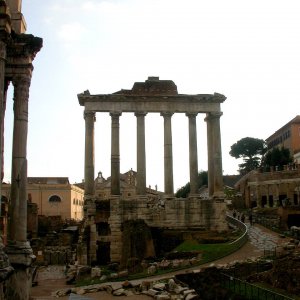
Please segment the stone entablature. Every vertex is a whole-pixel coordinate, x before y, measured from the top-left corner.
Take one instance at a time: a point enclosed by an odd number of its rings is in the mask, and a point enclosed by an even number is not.
[[[144,95],[122,95],[118,94],[96,95],[90,95],[88,91],[78,95],[80,105],[85,106],[85,111],[102,112],[137,112],[160,113],[164,112],[183,113],[205,113],[220,112],[220,105],[226,98],[222,95],[216,93],[212,95],[208,94],[202,95],[187,95],[181,94],[172,96]]]

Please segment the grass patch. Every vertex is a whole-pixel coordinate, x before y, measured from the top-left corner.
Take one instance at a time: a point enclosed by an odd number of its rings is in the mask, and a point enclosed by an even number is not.
[[[199,244],[197,241],[193,240],[187,240],[182,243],[182,244],[175,248],[175,251],[181,252],[184,251],[188,252],[191,251],[202,253],[202,255],[201,264],[215,260],[228,255],[235,251],[236,250],[236,246],[237,245],[224,243],[225,244]]]

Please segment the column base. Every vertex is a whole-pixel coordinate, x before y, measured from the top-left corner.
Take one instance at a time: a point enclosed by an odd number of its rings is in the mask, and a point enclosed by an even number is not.
[[[174,196],[174,194],[165,194],[164,196],[163,194],[163,199],[166,200],[172,200],[177,197]]]
[[[28,300],[30,295],[30,291],[32,284],[32,274],[33,270],[32,265],[35,259],[33,252],[28,242],[21,242],[9,241],[7,247],[5,247],[5,250],[8,255],[10,262],[14,268],[14,272],[8,279],[5,293],[7,298],[5,299],[24,300]]]
[[[8,241],[8,245],[5,247],[5,251],[9,258],[10,262],[14,267],[15,265],[30,266],[34,262],[36,258],[29,243],[30,242]]]

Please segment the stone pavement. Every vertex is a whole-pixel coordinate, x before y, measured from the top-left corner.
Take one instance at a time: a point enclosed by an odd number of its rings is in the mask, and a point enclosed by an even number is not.
[[[249,232],[249,239],[250,243],[256,247],[258,249],[263,251],[266,250],[275,250],[275,248],[280,246],[281,242],[278,234],[275,233],[267,230],[267,229],[259,225],[255,224],[254,226],[250,226],[250,224],[247,224]]]

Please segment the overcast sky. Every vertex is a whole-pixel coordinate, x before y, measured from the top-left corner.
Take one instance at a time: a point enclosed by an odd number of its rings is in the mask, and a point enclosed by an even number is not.
[[[293,118],[299,113],[300,81],[300,0],[280,1],[276,0],[252,1],[230,0],[211,1],[196,0],[23,0],[23,11],[27,24],[27,33],[44,38],[44,46],[34,61],[34,70],[30,93],[28,147],[28,176],[67,176],[72,183],[82,181],[84,174],[84,129],[83,108],[78,104],[77,94],[87,89],[93,94],[112,93],[121,89],[130,89],[135,81],[144,81],[150,76],[158,76],[164,80],[173,80],[177,86],[179,93],[194,94],[219,92],[228,98],[222,105],[221,130],[224,174],[237,174],[239,161],[229,155],[231,145],[244,137],[266,138]],[[163,118],[157,114],[148,114],[146,118],[147,185],[163,190]],[[188,144],[188,121],[186,116],[177,114],[172,117],[174,172],[174,182],[175,190],[189,181]],[[95,128],[95,177],[100,170],[106,178],[110,175],[110,116],[104,113],[97,113]],[[120,130],[121,172],[125,172],[132,168],[136,171],[136,118],[131,114],[123,114],[120,119]],[[9,94],[5,125],[5,180],[10,182],[12,126],[12,96]],[[199,170],[207,170],[206,124],[203,115],[198,114],[197,121]]]

